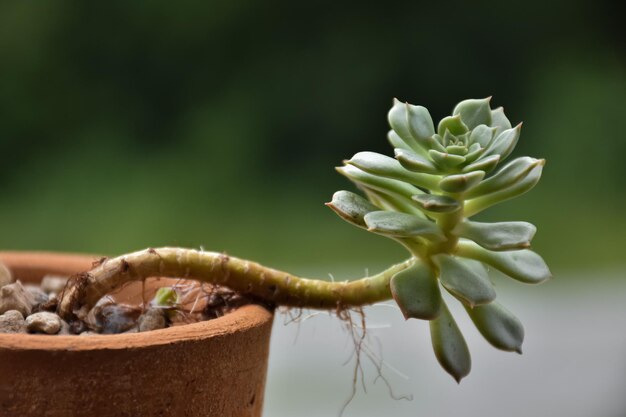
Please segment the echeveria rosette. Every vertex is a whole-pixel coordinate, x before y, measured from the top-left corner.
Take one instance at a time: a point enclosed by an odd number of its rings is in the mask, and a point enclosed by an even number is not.
[[[490,109],[490,98],[464,100],[457,105],[450,116],[443,118],[436,127],[427,109],[395,100],[387,118],[391,127],[387,138],[394,149],[395,158],[372,152],[359,152],[337,169],[361,189],[368,199],[347,191],[336,192],[329,206],[346,221],[372,232],[394,239],[408,249],[412,255],[412,265],[390,278],[390,291],[406,318],[429,320],[433,347],[440,364],[458,381],[469,373],[471,366],[470,354],[462,335],[441,295],[441,286],[463,304],[473,322],[485,339],[498,349],[520,352],[524,334],[522,325],[515,316],[495,301],[496,294],[488,274],[490,266],[521,282],[538,284],[552,276],[543,259],[529,248],[536,229],[532,224],[520,221],[488,223],[471,221],[470,217],[493,205],[520,195],[531,189],[539,180],[545,161],[521,156],[503,165],[520,138],[521,123],[513,128],[502,108]]]
[[[396,157],[402,166],[411,171],[433,174],[445,177],[464,174],[475,182],[479,181],[510,154],[519,139],[521,124],[513,128],[503,112],[502,108],[491,110],[489,106],[490,98],[478,100],[474,99],[462,101],[454,109],[452,115],[442,119],[436,129],[427,108],[415,106],[395,100],[394,105],[387,116],[392,129],[389,133],[389,141],[395,149]],[[442,185],[444,191],[456,192],[455,183]]]

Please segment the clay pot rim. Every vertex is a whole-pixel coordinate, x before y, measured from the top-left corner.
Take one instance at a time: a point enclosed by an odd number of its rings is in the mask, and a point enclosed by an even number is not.
[[[27,350],[67,350],[82,351],[108,349],[131,349],[177,343],[192,340],[199,340],[214,337],[219,337],[261,326],[273,320],[273,314],[264,307],[257,305],[246,305],[231,313],[216,319],[141,333],[134,333],[110,335],[93,335],[87,336],[71,335],[65,336],[29,334],[0,334],[0,349]],[[46,262],[61,263],[66,259],[71,264],[89,264],[100,257],[91,255],[45,252],[0,252],[0,260],[10,268],[19,265],[25,266],[32,261],[35,269],[45,267]]]

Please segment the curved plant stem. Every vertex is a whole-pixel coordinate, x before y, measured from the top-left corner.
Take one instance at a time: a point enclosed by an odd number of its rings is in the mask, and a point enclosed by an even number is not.
[[[390,299],[389,281],[393,275],[413,264],[413,257],[378,274],[353,281],[335,282],[302,278],[249,261],[214,252],[207,252],[190,249],[164,247],[157,249],[148,249],[106,260],[87,273],[76,276],[63,293],[59,303],[59,314],[64,317],[70,317],[74,314],[86,314],[100,298],[128,282],[142,280],[149,277],[175,277],[188,278],[226,286],[237,291],[275,304],[308,308],[331,309],[365,305]]]

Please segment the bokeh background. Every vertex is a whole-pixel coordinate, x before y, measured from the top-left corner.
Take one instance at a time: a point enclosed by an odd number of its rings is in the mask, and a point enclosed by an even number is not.
[[[177,245],[222,251],[302,274],[348,278],[404,258],[402,248],[342,223],[324,204],[337,189],[353,189],[333,168],[361,149],[392,153],[386,142],[386,114],[394,97],[428,107],[436,120],[446,115],[463,98],[492,96],[513,122],[525,121],[517,154],[547,158],[543,181],[529,194],[488,211],[491,220],[527,220],[540,226],[534,245],[553,268],[556,279],[540,288],[503,287],[526,319],[534,317],[528,303],[546,312],[526,328],[555,349],[538,348],[546,361],[570,351],[572,360],[554,371],[554,381],[565,395],[536,403],[535,415],[575,415],[581,408],[560,408],[558,404],[581,396],[562,388],[572,381],[562,369],[594,369],[600,346],[611,346],[606,371],[588,379],[588,386],[606,387],[604,396],[586,391],[589,408],[608,406],[603,415],[626,416],[624,400],[610,389],[626,389],[626,214],[624,111],[626,81],[623,20],[613,0],[432,2],[418,1],[388,3],[256,1],[237,0],[225,2],[58,2],[0,2],[0,249],[55,250],[115,254],[150,246]],[[266,415],[293,415],[293,404],[326,404],[334,415],[343,403],[319,387],[331,385],[327,374],[316,377],[293,375],[303,389],[284,393],[291,360],[312,362],[321,348],[314,334],[284,352],[291,330],[278,330],[271,365]],[[419,366],[433,362],[424,328],[419,338],[406,337],[405,343],[425,351],[408,373],[411,381],[394,384],[418,397],[408,406],[374,394],[360,395],[345,415],[367,415],[370,400],[398,410],[395,415],[413,415],[422,407],[442,416],[447,412],[419,396],[427,385],[432,399],[441,370],[422,375]],[[504,366],[494,371],[486,355],[476,392],[507,377]],[[454,401],[464,388],[448,387],[447,404],[470,414],[481,395],[472,393],[459,409]],[[339,359],[329,364],[337,369],[336,388],[349,392],[351,372]],[[514,366],[531,366],[532,358],[514,358]],[[542,384],[529,376],[518,390]],[[575,349],[587,345],[587,357]],[[395,326],[408,333],[400,319]]]

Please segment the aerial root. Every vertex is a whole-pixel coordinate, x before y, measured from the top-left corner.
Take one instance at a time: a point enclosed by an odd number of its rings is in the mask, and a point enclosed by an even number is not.
[[[354,358],[354,367],[353,374],[352,389],[347,399],[340,410],[339,416],[342,416],[347,407],[356,395],[358,386],[360,381],[363,390],[366,394],[365,375],[363,365],[363,359],[366,357],[376,370],[376,375],[373,381],[375,383],[379,380],[383,381],[387,388],[391,398],[395,400],[413,400],[412,395],[398,395],[394,393],[393,388],[388,378],[384,375],[383,368],[386,364],[382,356],[382,347],[378,338],[374,337],[377,342],[380,353],[376,353],[374,349],[370,346],[371,342],[370,335],[367,330],[365,314],[362,307],[357,308],[338,310],[338,316],[345,324],[346,329],[355,348],[346,363],[348,363]],[[387,365],[392,370],[401,376],[407,378],[392,367]]]
[[[384,371],[385,367],[403,378],[408,379],[405,375],[386,363],[382,356],[382,347],[379,339],[368,332],[365,313],[362,307],[352,307],[338,306],[332,313],[341,321],[348,335],[347,340],[354,346],[343,365],[354,361],[351,389],[347,399],[342,405],[338,415],[342,416],[349,405],[356,396],[359,386],[367,394],[367,388],[364,365],[367,361],[374,366],[376,373],[372,383],[376,384],[379,380],[384,383],[388,390],[390,397],[395,400],[413,400],[412,395],[397,395],[394,391],[392,386]],[[296,308],[280,307],[279,311],[284,314],[283,325],[297,323],[298,327],[294,343],[298,340],[301,323],[322,313],[321,311],[306,313],[303,308]],[[372,344],[373,339],[376,343]]]

